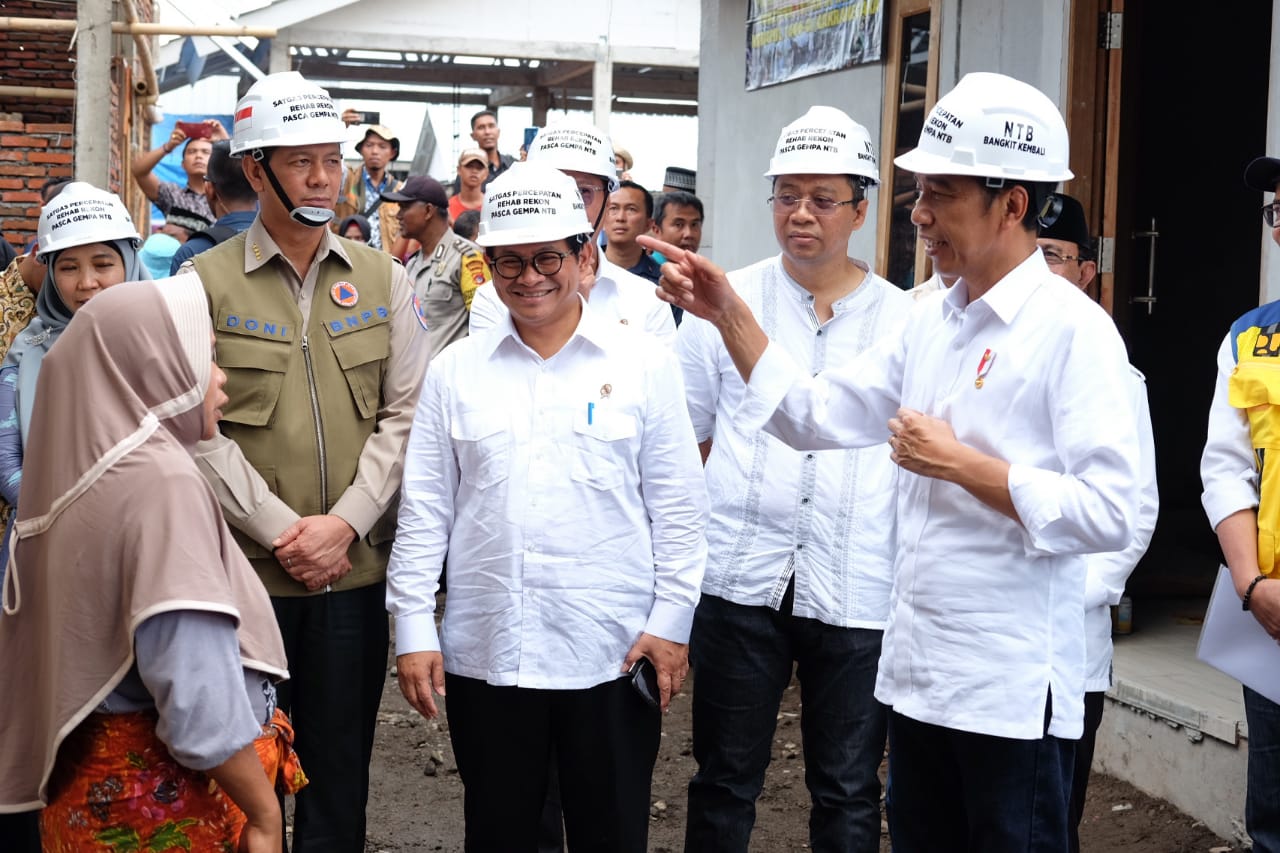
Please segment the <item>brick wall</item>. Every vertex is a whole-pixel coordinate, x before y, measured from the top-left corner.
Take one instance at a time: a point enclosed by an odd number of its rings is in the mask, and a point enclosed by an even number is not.
[[[0,31],[0,84],[15,86],[34,86],[74,90],[75,54],[71,42],[72,32],[48,32]],[[61,124],[73,122],[73,101],[69,99],[46,99],[6,97],[0,97],[0,112],[21,113],[28,122]],[[34,2],[30,0],[3,0],[3,15],[21,18],[76,19],[76,4],[71,0]]]
[[[51,177],[70,179],[73,173],[73,129],[72,124],[29,122],[8,115],[0,117],[0,221],[3,225],[3,236],[19,251],[35,235],[40,206],[39,188]]]
[[[0,96],[0,233],[18,250],[34,237],[40,209],[39,189],[50,178],[72,179],[74,172],[74,99]],[[76,58],[70,32],[46,33],[14,30],[0,32],[0,84],[8,86],[37,86],[75,91]],[[131,62],[117,53],[111,64],[111,126],[102,130],[110,139],[108,190],[119,193],[134,213],[145,212],[145,200],[127,173],[132,151],[143,143],[146,129],[136,117]],[[76,20],[76,0],[0,0],[4,15],[18,18],[63,19]],[[141,20],[150,20],[154,16],[151,2],[138,3]],[[129,36],[116,36],[116,49],[132,52]]]

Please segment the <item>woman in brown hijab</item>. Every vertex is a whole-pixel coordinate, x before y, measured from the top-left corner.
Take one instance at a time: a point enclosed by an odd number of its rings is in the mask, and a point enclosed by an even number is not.
[[[225,378],[212,360],[212,337],[205,296],[195,277],[181,276],[160,287],[148,281],[118,285],[87,304],[45,359],[40,376],[0,622],[0,694],[7,705],[0,717],[0,813],[40,808],[43,850],[134,849],[280,851],[282,842],[281,816],[273,781],[288,789],[305,782],[295,763],[289,763],[288,726],[274,705],[274,682],[287,676],[285,655],[268,597],[225,526],[216,498],[196,468],[189,449],[216,429]]]

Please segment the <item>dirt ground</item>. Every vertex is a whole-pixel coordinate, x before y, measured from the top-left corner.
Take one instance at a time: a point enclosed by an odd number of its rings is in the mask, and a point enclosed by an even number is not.
[[[452,755],[446,721],[425,721],[400,695],[394,675],[389,675],[385,688],[372,770],[372,785],[368,815],[367,853],[397,853],[401,851],[459,851],[463,850],[462,787]],[[1221,853],[1237,849],[1165,802],[1147,796],[1124,782],[1094,773],[1081,832],[1082,849],[1091,853]],[[799,691],[794,682],[784,696],[771,764],[758,808],[751,850],[766,852],[807,850],[808,795],[803,780],[803,763],[800,756]],[[682,851],[686,784],[696,768],[691,753],[691,704],[687,686],[664,719],[662,743],[654,772],[649,850],[658,853]],[[890,851],[887,833],[882,838],[881,853]]]

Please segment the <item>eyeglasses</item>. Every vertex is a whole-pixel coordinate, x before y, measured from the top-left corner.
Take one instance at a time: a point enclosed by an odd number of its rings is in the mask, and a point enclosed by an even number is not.
[[[1277,219],[1280,219],[1280,201],[1274,201],[1271,203],[1263,206],[1262,211],[1265,224],[1269,227],[1276,227],[1277,223]]]
[[[561,270],[564,260],[570,253],[547,250],[536,253],[530,260],[513,254],[504,255],[493,259],[492,266],[494,273],[505,279],[512,280],[520,277],[527,266],[532,266],[535,272],[545,277],[553,276]]]
[[[768,197],[767,201],[771,206],[774,213],[781,214],[788,214],[796,210],[801,202],[807,202],[810,210],[814,216],[826,216],[833,215],[840,206],[856,204],[856,199],[840,201],[824,196],[799,196],[789,193],[783,193]]]
[[[1042,249],[1042,251],[1046,264],[1053,266],[1059,266],[1069,261],[1080,261],[1084,259],[1079,256],[1069,256],[1063,255],[1053,249]]]
[[[603,188],[600,186],[578,184],[577,188],[582,197],[585,206],[590,207],[595,199],[598,195],[603,195]]]

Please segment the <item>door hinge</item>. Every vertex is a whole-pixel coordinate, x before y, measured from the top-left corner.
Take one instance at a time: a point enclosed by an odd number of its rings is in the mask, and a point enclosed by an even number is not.
[[[1114,264],[1115,242],[1114,237],[1098,237],[1098,242],[1097,265],[1099,274],[1107,274],[1114,273]]]
[[[1120,50],[1122,46],[1123,12],[1107,12],[1100,15],[1099,28],[1099,48],[1105,50]]]

